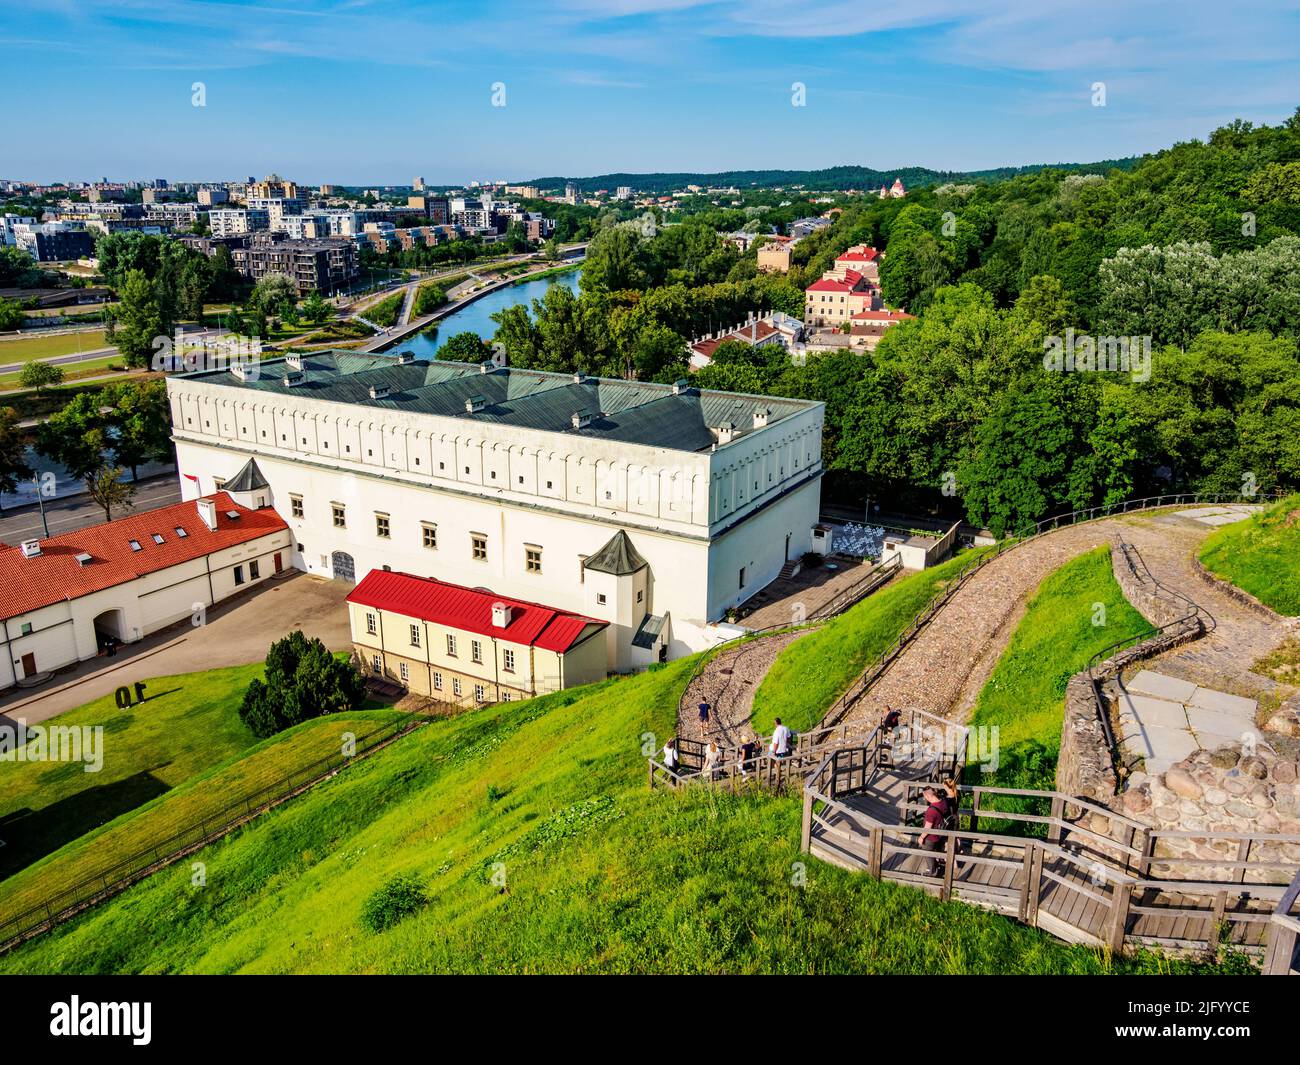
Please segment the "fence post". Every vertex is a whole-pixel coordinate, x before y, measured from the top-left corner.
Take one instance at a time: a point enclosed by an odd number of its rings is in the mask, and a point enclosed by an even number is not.
[[[945,868],[940,897],[943,902],[951,899],[955,867],[956,849],[957,838],[955,834],[951,834],[946,837],[945,852]]]
[[[807,854],[810,850],[813,809],[814,798],[811,790],[805,789],[802,817],[801,836],[801,851]]]
[[[1108,941],[1108,945],[1113,954],[1123,954],[1126,927],[1132,891],[1131,883],[1117,883],[1112,892],[1112,910]]]

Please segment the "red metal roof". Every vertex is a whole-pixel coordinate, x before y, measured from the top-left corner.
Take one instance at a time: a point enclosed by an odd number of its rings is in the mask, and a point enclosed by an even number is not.
[[[0,619],[7,619],[60,602],[76,599],[218,551],[287,529],[287,525],[271,507],[251,510],[235,505],[228,494],[222,491],[210,497],[216,506],[217,530],[210,530],[198,514],[195,500],[135,513],[120,519],[40,540],[41,555],[25,559],[19,546],[0,545]],[[84,553],[92,557],[86,565],[79,564],[77,556]],[[237,520],[226,516],[227,510],[239,513]],[[184,528],[186,536],[177,534],[176,527]],[[154,533],[162,537],[162,544],[155,542]],[[131,540],[139,544],[138,552],[131,547]]]
[[[371,570],[346,598],[350,602],[512,642],[561,653],[568,651],[587,627],[593,625],[603,628],[609,623],[581,615],[425,577],[395,571]],[[503,628],[493,625],[492,608],[498,602],[511,607],[510,623]]]

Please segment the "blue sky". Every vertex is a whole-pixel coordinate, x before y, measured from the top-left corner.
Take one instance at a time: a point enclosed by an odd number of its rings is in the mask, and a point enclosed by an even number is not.
[[[276,171],[306,183],[407,183],[417,173],[434,183],[633,171],[865,165],[885,169],[911,165],[958,169],[1115,157],[1201,136],[1234,117],[1273,123],[1289,115],[1300,101],[1300,4],[1189,1],[1138,6],[1121,0],[895,0],[800,0],[480,0],[474,3],[284,0],[280,3],[0,0],[0,98],[20,128],[0,138],[0,177],[42,180],[98,178],[232,179]],[[1092,106],[1093,83],[1106,83],[1106,107]],[[206,107],[191,106],[193,82],[206,87]],[[793,83],[806,85],[806,106],[792,107]],[[505,85],[505,107],[493,107],[493,84]]]

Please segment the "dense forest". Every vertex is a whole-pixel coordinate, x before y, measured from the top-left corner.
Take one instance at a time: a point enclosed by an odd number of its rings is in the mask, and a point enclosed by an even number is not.
[[[736,322],[753,309],[802,313],[803,289],[846,247],[863,241],[884,250],[881,279],[885,301],[918,316],[890,330],[873,354],[824,354],[796,366],[784,352],[729,343],[696,379],[701,386],[818,399],[827,404],[824,446],[828,496],[955,512],[1001,533],[1063,510],[1167,491],[1248,492],[1300,483],[1300,116],[1273,127],[1238,122],[1103,175],[1045,169],[1001,181],[945,182],[898,199],[851,198],[832,226],[798,243],[789,275],[758,275],[754,248],[743,256],[721,241],[709,212],[665,228],[635,220],[605,225],[594,235],[578,296],[558,285],[541,302],[499,313],[496,338],[513,364],[664,380],[684,375],[685,340]],[[1081,355],[1077,372],[1053,372],[1044,354],[1066,337],[1074,350],[1105,349],[1114,337],[1133,347],[1133,366],[1098,371]],[[764,220],[764,207],[749,206],[738,216]]]

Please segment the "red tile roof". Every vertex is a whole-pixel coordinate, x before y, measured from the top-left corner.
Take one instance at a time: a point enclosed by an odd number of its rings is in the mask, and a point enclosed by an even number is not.
[[[854,282],[848,280],[826,279],[822,279],[808,286],[806,291],[817,291],[850,292],[854,290]]]
[[[212,532],[199,516],[195,500],[135,513],[120,519],[40,540],[41,555],[25,559],[19,546],[0,545],[0,619],[7,619],[60,602],[71,600],[289,528],[272,508],[250,510],[236,505],[225,491],[211,496],[216,505],[217,529]],[[92,560],[83,566],[77,560],[78,554],[89,554]],[[226,516],[227,510],[239,513],[237,520]],[[130,547],[133,540],[141,546],[139,552]],[[183,537],[176,533],[177,526],[187,531]],[[163,544],[155,543],[154,533],[162,537]]]
[[[865,310],[854,314],[850,316],[855,320],[890,321],[912,320],[915,316],[897,310]]]
[[[500,638],[506,641],[561,653],[568,651],[588,626],[607,627],[607,622],[534,603],[514,599],[429,578],[395,571],[371,570],[347,597],[349,602],[424,620],[452,628]],[[493,605],[499,603],[512,607],[509,624],[503,628],[494,626],[492,620]]]
[[[877,257],[878,251],[874,248],[869,248],[864,251],[847,251],[837,256],[835,261],[838,263],[844,261],[852,261],[871,262]]]

